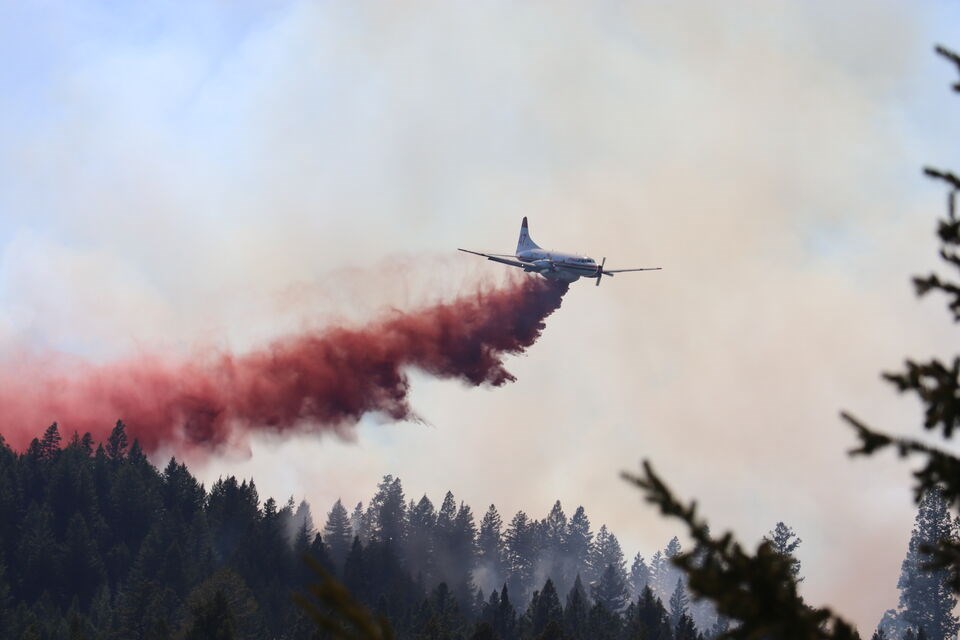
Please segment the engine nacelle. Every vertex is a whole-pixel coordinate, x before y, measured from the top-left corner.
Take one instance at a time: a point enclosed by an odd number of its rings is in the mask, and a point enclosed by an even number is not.
[[[552,272],[557,270],[556,266],[552,260],[546,259],[533,260],[533,264],[535,268],[538,272],[543,274]]]

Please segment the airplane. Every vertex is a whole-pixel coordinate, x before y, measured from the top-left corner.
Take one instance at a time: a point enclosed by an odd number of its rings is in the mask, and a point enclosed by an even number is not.
[[[659,270],[661,267],[636,268],[611,270],[605,269],[606,256],[599,264],[592,258],[575,254],[546,250],[538,246],[530,237],[527,217],[523,217],[516,254],[490,254],[458,248],[460,251],[484,257],[492,261],[520,268],[527,272],[537,273],[547,279],[571,283],[581,278],[595,278],[598,287],[603,276],[613,277],[616,273]]]

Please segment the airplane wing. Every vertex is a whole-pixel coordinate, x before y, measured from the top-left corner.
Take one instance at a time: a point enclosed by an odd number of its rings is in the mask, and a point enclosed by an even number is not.
[[[656,267],[654,268],[637,268],[621,269],[611,270],[605,269],[603,270],[604,274],[610,274],[627,272],[648,271],[657,270],[661,270],[661,267]]]
[[[508,259],[507,254],[489,254],[458,248],[458,250],[464,252],[484,257],[489,260],[512,266],[524,268],[530,266],[530,263],[528,263],[514,259]]]

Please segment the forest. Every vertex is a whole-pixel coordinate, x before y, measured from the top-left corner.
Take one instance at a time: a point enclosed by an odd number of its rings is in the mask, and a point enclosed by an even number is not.
[[[637,552],[628,562],[615,535],[603,524],[595,532],[582,506],[568,518],[558,500],[542,520],[519,511],[507,523],[492,504],[477,521],[472,509],[448,492],[438,507],[426,496],[407,500],[400,479],[385,475],[369,502],[347,509],[338,499],[318,526],[307,502],[261,500],[254,481],[223,477],[207,489],[174,458],[161,471],[147,459],[137,441],[129,444],[124,423],[118,422],[105,444],[74,433],[66,442],[54,423],[21,454],[0,441],[0,638],[325,638],[292,600],[316,578],[307,564],[309,557],[338,579],[368,610],[386,619],[397,638],[584,639],[588,638],[713,639],[730,628],[730,622],[716,613],[709,601],[691,598],[684,573],[672,562],[682,551],[677,537],[647,559]],[[878,638],[944,638],[956,636],[955,601],[943,572],[922,572],[919,550],[923,543],[957,535],[944,500],[932,493],[921,504],[900,582],[901,602],[887,613],[877,631]],[[800,564],[794,555],[801,539],[782,521],[765,538],[800,581]]]

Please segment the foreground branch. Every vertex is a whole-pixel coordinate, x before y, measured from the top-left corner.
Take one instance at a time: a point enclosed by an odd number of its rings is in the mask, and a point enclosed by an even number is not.
[[[292,597],[293,601],[318,627],[328,633],[336,640],[393,640],[394,635],[387,621],[382,617],[374,617],[368,609],[354,599],[350,591],[321,566],[314,558],[307,556],[303,559],[319,581],[308,586],[308,594],[295,593]]]
[[[939,489],[947,501],[960,509],[960,459],[949,453],[915,440],[890,436],[873,430],[847,412],[842,412],[841,417],[855,430],[861,445],[847,452],[852,456],[868,456],[887,447],[894,447],[902,459],[917,455],[927,458],[925,465],[913,473],[918,483],[914,486],[915,500],[918,504],[925,491]]]
[[[695,544],[694,551],[679,554],[673,560],[687,575],[690,588],[696,596],[711,599],[719,613],[740,623],[722,637],[747,640],[771,639],[796,640],[826,639],[839,640],[860,638],[853,626],[835,615],[828,609],[818,609],[807,606],[799,595],[789,559],[775,552],[769,542],[760,543],[754,555],[747,553],[728,531],[719,539],[711,537],[707,521],[697,518],[695,501],[685,506],[675,498],[667,486],[656,474],[648,461],[644,461],[642,475],[623,473],[622,477],[644,491],[646,501],[657,505],[663,514],[680,519],[686,524]]]

